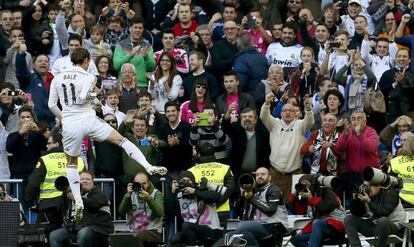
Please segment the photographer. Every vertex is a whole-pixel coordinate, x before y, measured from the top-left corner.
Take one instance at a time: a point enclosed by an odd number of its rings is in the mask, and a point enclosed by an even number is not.
[[[50,247],[59,247],[61,246],[75,235],[76,242],[78,246],[86,247],[99,246],[97,242],[106,242],[105,240],[114,229],[113,228],[112,218],[110,214],[109,201],[103,192],[98,187],[94,186],[93,176],[91,172],[86,170],[80,173],[80,178],[82,198],[84,205],[83,216],[81,220],[77,222],[74,218],[71,213],[75,203],[75,200],[71,191],[67,190],[69,186],[68,181],[63,195],[61,207],[62,207],[62,216],[64,220],[63,227],[51,232],[49,236]]]
[[[220,199],[220,194],[215,191],[201,189],[196,186],[194,175],[188,171],[182,171],[179,176],[179,181],[173,181],[172,188],[173,196],[176,196],[176,205],[180,207],[181,216],[184,222],[182,225],[182,231],[174,236],[171,243],[175,244],[182,243],[191,246],[195,246],[199,240],[203,240],[208,238],[216,241],[221,236],[222,232],[220,226],[219,218],[216,209],[216,204]]]
[[[119,210],[121,214],[128,214],[127,226],[130,231],[140,233],[136,236],[143,247],[146,243],[162,243],[162,218],[164,215],[164,199],[162,193],[155,189],[148,176],[146,173],[141,172],[136,174],[133,183],[129,183],[127,187],[127,191],[120,205]]]
[[[271,183],[271,177],[267,168],[261,167],[256,170],[255,181],[255,185],[251,186],[242,185],[241,188],[242,197],[239,203],[243,202],[243,214],[238,216],[243,220],[238,224],[238,228],[232,234],[243,234],[248,246],[258,246],[258,242],[260,239],[271,235],[273,230],[272,226],[276,223],[281,223],[285,228],[288,224],[287,213],[281,192],[278,187]]]
[[[307,185],[302,191],[297,194],[301,201],[302,200],[307,201],[312,208],[313,216],[312,220],[293,236],[291,240],[292,244],[297,247],[307,246],[316,247],[322,246],[325,239],[340,240],[344,239],[345,235],[345,230],[343,220],[345,216],[345,211],[341,205],[340,199],[331,188],[332,186],[336,185],[334,179],[337,178],[332,176],[324,177],[326,176],[304,175],[308,177],[302,180],[304,185]]]
[[[353,195],[353,200],[351,200],[351,215],[346,216],[344,221],[346,231],[349,241],[350,246],[362,246],[358,234],[361,233],[365,236],[376,236],[375,246],[378,247],[387,246],[387,239],[390,234],[396,234],[402,236],[402,232],[399,224],[404,222],[406,216],[397,191],[392,187],[382,187],[382,181],[378,182],[371,181],[368,186],[360,187],[358,193]],[[368,218],[364,218],[367,214],[371,216]]]

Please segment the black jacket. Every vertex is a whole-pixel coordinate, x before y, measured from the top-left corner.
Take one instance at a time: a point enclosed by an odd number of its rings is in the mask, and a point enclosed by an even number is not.
[[[84,205],[83,216],[79,223],[77,223],[77,228],[79,229],[83,227],[90,226],[97,232],[104,235],[108,235],[114,232],[114,227],[112,222],[112,218],[109,212],[109,200],[105,195],[99,188],[95,186],[92,190],[86,193],[82,193],[82,198]],[[64,219],[67,219],[71,212],[72,205],[72,201],[64,195],[62,198],[62,215]],[[107,207],[108,211],[102,210]],[[66,228],[69,225],[65,224]]]
[[[232,147],[230,153],[230,164],[231,168],[234,173],[236,178],[243,172],[253,172],[251,171],[241,171],[241,167],[244,155],[246,151],[247,143],[247,135],[245,129],[238,122],[230,123],[230,120],[223,119],[222,125],[222,129],[230,138],[232,142]],[[256,149],[257,167],[263,166],[266,167],[270,167],[269,154],[270,156],[269,136],[269,132],[264,128],[258,128],[256,125]]]
[[[9,134],[6,144],[6,150],[13,155],[11,159],[10,168],[12,178],[28,178],[32,172],[41,155],[41,151],[46,149],[47,140],[42,133],[38,132],[30,132],[25,135],[21,135],[18,131],[13,133]]]
[[[244,109],[249,107],[250,108],[255,109],[255,103],[253,98],[250,94],[242,92],[239,92],[238,111],[239,113],[244,110]],[[221,116],[226,113],[227,111],[227,93],[226,93],[219,96],[216,101],[216,108]]]

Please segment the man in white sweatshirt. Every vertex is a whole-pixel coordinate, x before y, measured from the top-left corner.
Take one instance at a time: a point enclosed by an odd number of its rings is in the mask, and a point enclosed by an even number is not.
[[[271,165],[270,172],[272,179],[272,183],[278,186],[283,195],[285,202],[291,192],[292,180],[292,174],[301,174],[302,158],[300,155],[300,148],[305,141],[304,136],[307,131],[310,130],[314,122],[314,118],[309,96],[304,98],[305,116],[303,120],[295,119],[295,106],[291,104],[285,104],[282,108],[281,119],[271,116],[270,111],[270,106],[275,97],[275,95],[271,92],[266,95],[264,104],[261,109],[260,118],[270,133],[270,145],[271,149],[270,160]]]

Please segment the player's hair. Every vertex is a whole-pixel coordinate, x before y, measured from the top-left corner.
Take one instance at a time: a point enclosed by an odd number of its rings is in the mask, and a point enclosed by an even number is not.
[[[164,111],[166,112],[168,107],[172,107],[171,106],[175,107],[178,112],[180,110],[180,106],[175,102],[173,101],[169,101],[165,103],[164,107]]]
[[[84,59],[89,60],[90,58],[90,54],[88,50],[82,47],[79,47],[74,50],[70,57],[71,57],[71,62],[75,65],[79,65],[81,64],[86,60]]]
[[[82,46],[83,42],[82,38],[79,34],[73,33],[72,32],[69,36],[68,40],[68,44],[71,42],[69,41],[75,40],[79,41]]]
[[[238,76],[236,72],[233,70],[229,70],[227,71],[223,74],[223,78],[227,76],[233,76],[237,79],[235,80],[238,80]]]

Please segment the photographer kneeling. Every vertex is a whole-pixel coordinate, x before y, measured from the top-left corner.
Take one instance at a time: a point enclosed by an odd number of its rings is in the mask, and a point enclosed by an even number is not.
[[[164,215],[164,199],[162,193],[156,189],[154,187],[146,173],[140,172],[135,175],[133,183],[129,183],[127,187],[127,191],[120,205],[119,210],[121,214],[128,214],[127,226],[130,231],[139,233],[137,237],[143,247],[147,243],[162,243],[162,218]]]
[[[271,235],[276,227],[277,223],[282,224],[282,229],[287,227],[288,225],[287,211],[283,201],[283,197],[281,192],[276,185],[271,183],[271,177],[267,168],[261,167],[256,170],[255,176],[255,185],[251,188],[245,184],[241,184],[242,196],[240,202],[243,202],[243,211],[242,215],[239,215],[242,220],[238,225],[237,230],[228,235],[243,234],[243,236],[239,239],[245,239],[247,246],[259,246],[260,240]],[[241,204],[236,208],[241,208]],[[275,239],[281,241],[283,237],[279,239]],[[239,183],[243,183],[241,180]]]
[[[383,247],[387,246],[387,239],[389,235],[394,234],[402,236],[402,232],[399,224],[404,222],[406,215],[399,198],[398,192],[392,184],[388,185],[389,181],[393,179],[384,173],[383,177],[386,179],[369,179],[368,185],[363,184],[360,188],[351,201],[351,215],[346,216],[345,221],[345,227],[351,247],[356,246],[362,246],[358,235],[358,231],[367,237],[376,236],[375,247]],[[380,170],[372,168],[367,168],[372,170],[374,174],[383,174]],[[364,169],[364,179],[367,180],[365,177],[366,172]]]
[[[325,239],[337,240],[339,241],[344,239],[345,235],[345,230],[343,220],[345,217],[345,211],[342,206],[339,198],[332,189],[339,186],[339,178],[332,176],[305,175],[301,177],[300,182],[303,186],[296,185],[295,188],[303,187],[300,192],[296,193],[299,201],[307,201],[312,208],[313,215],[313,219],[298,232],[291,239],[292,244],[297,247],[306,247],[304,246],[317,247],[322,246]],[[310,188],[315,188],[314,190]]]
[[[179,175],[179,181],[174,180],[172,186],[172,191],[173,195],[176,195],[176,201],[180,208],[181,215],[184,222],[182,225],[182,231],[174,236],[172,242],[174,244],[184,244],[187,246],[196,246],[198,241],[208,239],[215,241],[222,236],[219,219],[216,208],[216,204],[220,199],[220,195],[218,192],[201,188],[196,186],[195,177],[190,171],[182,171]]]

